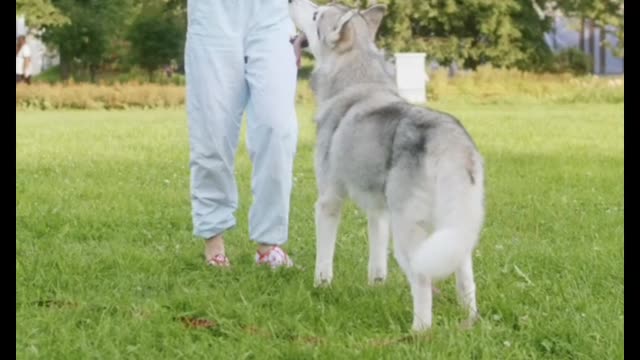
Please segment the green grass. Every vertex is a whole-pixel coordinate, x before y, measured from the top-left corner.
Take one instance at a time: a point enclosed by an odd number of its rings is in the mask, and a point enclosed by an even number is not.
[[[237,213],[238,227],[227,235],[227,250],[235,267],[226,272],[204,267],[201,242],[192,238],[189,193],[187,122],[183,110],[125,111],[18,112],[16,123],[16,353],[17,359],[130,359],[255,359],[360,358],[383,359],[624,359],[624,202],[623,107],[618,104],[531,105],[468,105],[461,102],[434,105],[460,117],[482,151],[487,165],[487,220],[475,258],[479,308],[484,319],[468,332],[457,328],[465,315],[456,302],[453,278],[440,283],[443,294],[434,301],[435,326],[427,337],[408,337],[411,320],[411,300],[407,282],[393,259],[390,263],[390,278],[385,286],[371,288],[366,285],[366,224],[364,215],[351,204],[345,209],[337,248],[334,285],[328,289],[313,289],[314,235],[313,206],[316,195],[312,162],[314,138],[311,107],[299,107],[301,130],[296,165],[288,250],[303,270],[273,271],[253,267],[254,248],[247,235],[247,215],[250,202],[250,164],[244,144],[239,151],[236,170],[242,203]],[[207,318],[216,324],[208,329],[189,329],[177,318],[184,316]]]

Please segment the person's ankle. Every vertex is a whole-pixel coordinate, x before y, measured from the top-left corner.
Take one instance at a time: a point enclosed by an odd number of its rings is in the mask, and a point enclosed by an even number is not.
[[[216,255],[225,255],[224,240],[222,234],[213,237],[205,240],[205,257],[210,258]]]
[[[260,243],[258,244],[258,248],[257,250],[259,254],[264,254],[276,247],[276,245],[268,244],[264,244]]]

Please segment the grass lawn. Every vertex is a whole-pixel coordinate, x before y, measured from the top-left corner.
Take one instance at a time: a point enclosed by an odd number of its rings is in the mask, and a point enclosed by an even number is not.
[[[350,203],[344,211],[337,248],[333,287],[315,290],[312,285],[314,257],[313,206],[316,194],[313,166],[314,130],[311,107],[299,107],[300,137],[296,166],[288,249],[301,270],[273,271],[253,267],[254,248],[247,235],[251,168],[245,146],[240,146],[236,168],[242,203],[237,213],[238,227],[227,235],[227,250],[234,267],[228,272],[204,267],[202,244],[191,236],[186,114],[181,110],[117,111],[17,112],[16,128],[16,355],[18,359],[138,359],[305,359],[309,358],[434,359],[624,359],[624,327],[624,156],[623,105],[595,104],[552,105],[526,104],[472,106],[459,102],[433,105],[460,117],[484,155],[487,167],[487,220],[475,258],[478,304],[483,319],[469,332],[457,328],[465,314],[456,302],[453,277],[439,284],[443,294],[434,300],[434,329],[423,338],[407,337],[411,323],[411,300],[408,284],[394,260],[390,261],[390,276],[386,285],[371,288],[366,285],[367,251],[365,216]],[[208,319],[212,326],[200,328],[184,326],[183,317]]]

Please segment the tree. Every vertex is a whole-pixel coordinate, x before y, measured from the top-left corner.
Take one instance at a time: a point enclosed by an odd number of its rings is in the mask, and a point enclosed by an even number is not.
[[[608,28],[612,27],[616,29],[614,34],[618,39],[618,45],[614,48],[606,41],[601,45],[611,48],[617,56],[624,57],[624,4],[623,0],[559,0],[553,2],[553,6],[559,9],[567,15],[589,20],[594,26],[600,28],[603,35],[612,34]]]
[[[379,40],[380,46],[390,51],[425,51],[428,58],[443,64],[460,63],[467,67],[474,68],[483,63],[490,63],[496,66],[514,67],[532,67],[550,56],[550,51],[544,41],[544,32],[550,30],[550,22],[538,19],[529,0],[381,0],[377,2],[386,4],[388,9],[387,14],[381,26]],[[342,2],[353,5],[367,6],[371,1],[346,0]]]
[[[381,26],[378,42],[381,47],[389,51],[425,51],[429,58],[445,65],[456,62],[472,68],[483,63],[491,63],[497,66],[528,68],[542,68],[553,55],[544,40],[544,33],[551,29],[551,20],[538,18],[530,0],[379,0],[375,2],[387,5],[387,13]],[[372,4],[374,0],[340,0],[339,3],[364,8]],[[166,0],[169,8],[185,10],[186,0]],[[332,0],[316,0],[320,4],[327,4]]]
[[[382,46],[392,51],[425,51],[429,58],[444,64],[459,62],[468,67],[473,68],[483,63],[491,63],[497,66],[510,67],[514,66],[523,67],[531,66],[532,59],[548,57],[550,53],[544,41],[543,33],[550,29],[550,22],[538,20],[529,0],[382,0],[378,2],[388,5],[388,14],[383,23],[380,36]]]
[[[149,75],[149,80],[152,80],[154,71],[160,67],[169,63],[173,60],[181,60],[184,43],[185,31],[182,24],[178,18],[167,12],[165,8],[154,6],[145,6],[143,10],[134,22],[131,27],[127,38],[131,43],[132,56],[135,62],[147,71]]]
[[[28,22],[29,27],[38,30],[48,27],[64,25],[69,23],[69,19],[60,12],[51,2],[51,0],[16,0],[16,16],[25,16]]]
[[[132,18],[132,14],[135,9],[131,0],[52,0],[52,4],[62,13],[68,17],[70,22],[62,26],[52,28],[44,33],[43,38],[47,43],[55,46],[59,50],[64,79],[68,76],[73,66],[77,64],[81,67],[89,70],[91,80],[95,82],[98,69],[108,56],[116,40],[122,37],[125,29]]]

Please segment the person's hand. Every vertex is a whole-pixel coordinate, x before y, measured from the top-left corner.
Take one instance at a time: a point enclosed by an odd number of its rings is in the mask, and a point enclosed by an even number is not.
[[[299,70],[301,67],[302,46],[302,37],[298,36],[294,41],[293,43],[294,51],[296,58],[296,65]]]
[[[297,36],[293,42],[293,45],[296,58],[296,65],[298,69],[301,68],[301,63],[302,49],[308,46],[307,40],[303,33],[302,35]]]

